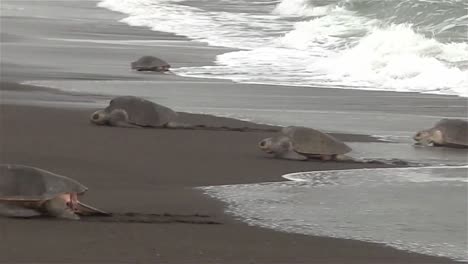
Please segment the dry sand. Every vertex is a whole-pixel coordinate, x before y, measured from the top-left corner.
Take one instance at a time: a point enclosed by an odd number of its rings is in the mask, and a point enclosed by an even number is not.
[[[157,75],[139,75],[128,71],[128,64],[137,54],[162,53],[176,66],[198,63],[209,64],[214,55],[223,50],[189,42],[181,37],[131,27],[115,22],[119,15],[93,7],[96,2],[44,1],[1,1],[4,6],[26,5],[37,12],[46,8],[54,18],[34,16],[25,12],[23,16],[2,11],[2,57],[1,78],[10,82],[1,82],[0,129],[0,162],[32,165],[74,178],[91,188],[84,201],[118,215],[113,218],[89,218],[76,222],[47,219],[21,220],[0,218],[0,263],[281,263],[450,263],[448,259],[406,252],[375,244],[349,240],[291,234],[250,226],[225,214],[223,204],[204,195],[192,187],[212,185],[279,181],[282,174],[299,171],[354,168],[361,168],[363,164],[312,161],[298,162],[268,158],[256,149],[257,142],[273,132],[255,132],[155,129],[130,129],[92,126],[87,119],[97,106],[96,103],[107,98],[90,95],[73,95],[41,88],[18,85],[10,81],[41,79],[170,79],[176,77]],[[182,114],[183,121],[192,123],[216,126],[272,128],[237,120],[202,115]],[[159,44],[151,47],[142,45],[124,46],[106,43],[71,42],[50,40],[54,38],[88,38],[97,39],[157,39]],[[369,137],[338,134],[340,138],[350,141],[373,140]],[[370,163],[370,167],[383,166]]]

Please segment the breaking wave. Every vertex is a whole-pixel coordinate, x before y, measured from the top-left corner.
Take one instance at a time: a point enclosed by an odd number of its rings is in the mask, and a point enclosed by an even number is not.
[[[214,66],[177,68],[174,72],[186,76],[230,79],[239,82],[277,84],[331,88],[360,89],[443,94],[468,96],[468,48],[466,31],[468,26],[467,2],[457,0],[434,1],[424,0],[351,0],[331,1],[283,0],[279,2],[266,1],[221,1],[217,4],[204,0],[183,1],[175,0],[105,0],[100,2],[99,6],[128,14],[122,21],[134,26],[146,26],[155,30],[176,33],[212,45],[237,48],[242,50],[219,55]]]

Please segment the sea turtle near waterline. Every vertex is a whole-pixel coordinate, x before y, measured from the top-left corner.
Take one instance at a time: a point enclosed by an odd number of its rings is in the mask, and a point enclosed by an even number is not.
[[[0,215],[11,217],[15,217],[28,218],[43,215],[47,215],[67,219],[78,220],[80,215],[111,215],[105,212],[80,202],[78,196],[83,195],[89,188],[72,179],[48,171],[33,167],[23,165],[9,164],[0,164]]]
[[[269,138],[264,139],[259,142],[259,148],[265,152],[273,155],[278,158],[293,160],[307,160],[311,158],[317,158],[323,160],[352,160],[349,156],[342,155],[351,151],[351,148],[344,143],[333,137],[327,134],[314,129],[304,127],[290,126],[282,129],[279,135]]]
[[[170,65],[165,61],[156,57],[152,56],[144,56],[131,63],[131,67],[133,70],[142,71],[147,71],[162,72],[169,71]]]
[[[416,145],[426,145],[442,146],[458,148],[468,148],[468,121],[460,119],[440,119],[432,128],[420,131],[415,134],[412,138],[416,141]]]
[[[97,111],[91,114],[90,119],[91,123],[98,125],[104,125],[122,127],[138,128],[145,127],[158,127],[181,128],[188,128],[192,127],[189,125],[178,123],[174,121],[177,117],[177,113],[171,109],[148,100],[134,96],[120,96],[111,100],[109,104],[105,109]]]

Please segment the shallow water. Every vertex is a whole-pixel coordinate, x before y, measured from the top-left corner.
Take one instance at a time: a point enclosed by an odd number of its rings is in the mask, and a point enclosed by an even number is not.
[[[468,149],[458,149],[441,147],[421,146],[415,146],[412,142],[389,143],[379,143],[369,142],[363,143],[359,142],[347,143],[353,150],[348,154],[351,156],[356,158],[388,160],[397,159],[403,160],[415,165],[424,166],[445,166],[443,165],[458,166],[468,164]]]
[[[26,82],[30,84],[51,87],[66,91],[110,95],[132,95],[145,97],[156,102],[173,108],[182,111],[211,114],[249,120],[262,123],[281,125],[295,125],[308,126],[328,131],[334,131],[361,134],[409,138],[418,130],[429,127],[442,118],[446,117],[457,118],[466,118],[467,105],[465,100],[457,97],[441,97],[429,95],[405,94],[391,94],[375,92],[362,92],[357,94],[353,91],[339,93],[315,91],[307,88],[297,87],[258,85],[245,86],[227,82],[204,81],[200,79],[192,79],[186,80],[169,76],[162,76],[160,81],[71,81],[64,80],[54,81],[38,81]]]

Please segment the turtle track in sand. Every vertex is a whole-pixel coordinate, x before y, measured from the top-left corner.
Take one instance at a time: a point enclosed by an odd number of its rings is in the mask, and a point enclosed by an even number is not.
[[[184,127],[167,127],[161,128],[161,129],[188,130],[197,130],[218,131],[224,131],[245,132],[279,132],[280,130],[281,129],[273,128],[260,128],[242,127],[238,127],[218,126],[220,127],[215,126],[197,125],[192,125],[194,126]]]
[[[91,216],[86,216],[81,218],[81,222],[92,222],[115,223],[132,223],[155,224],[172,224],[176,223],[185,224],[221,224],[223,223],[213,220],[209,215],[195,214],[186,214],[188,215],[166,213],[160,214],[134,213],[132,212],[125,213],[114,213],[110,216],[105,217]]]
[[[108,216],[79,216],[81,217],[79,221],[71,221],[72,223],[87,222],[116,223],[130,223],[153,224],[186,224],[209,225],[218,225],[223,223],[217,221],[208,215],[198,214],[176,214],[164,213],[160,214],[152,213],[144,213],[126,212],[124,213],[112,213]],[[38,216],[36,217],[30,217],[26,218],[18,217],[14,217],[17,219],[23,219],[25,220],[30,219],[50,221],[65,221],[70,222],[70,221],[53,218],[46,216]]]

